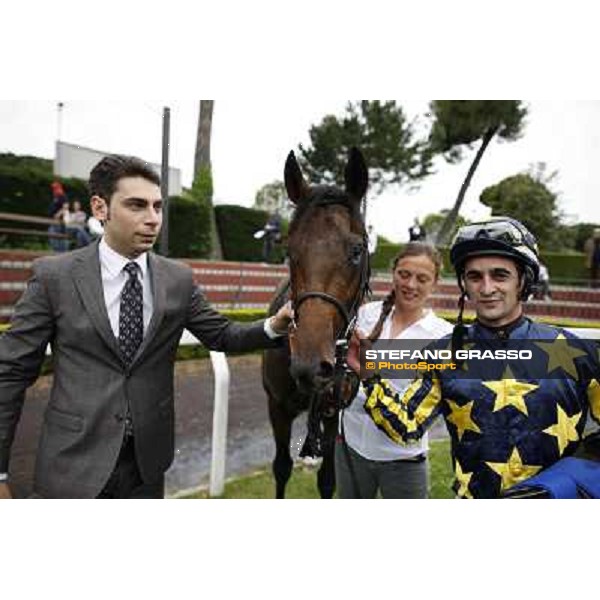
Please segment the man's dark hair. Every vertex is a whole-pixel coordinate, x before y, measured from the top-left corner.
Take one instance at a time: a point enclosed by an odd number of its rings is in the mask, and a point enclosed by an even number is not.
[[[159,186],[160,186],[160,177],[149,164],[136,157],[120,155],[110,155],[103,158],[91,171],[88,185],[90,196],[98,196],[104,199],[108,204],[115,191],[118,180],[127,177],[141,177]]]

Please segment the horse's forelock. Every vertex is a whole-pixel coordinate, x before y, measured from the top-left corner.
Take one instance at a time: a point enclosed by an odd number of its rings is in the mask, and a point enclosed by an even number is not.
[[[321,185],[315,185],[310,188],[310,193],[302,203],[297,206],[291,221],[289,231],[291,232],[296,229],[306,214],[321,206],[330,204],[344,206],[349,209],[350,215],[353,221],[358,221],[361,225],[361,229],[365,229],[360,212],[360,206],[353,202],[347,192],[335,186]]]

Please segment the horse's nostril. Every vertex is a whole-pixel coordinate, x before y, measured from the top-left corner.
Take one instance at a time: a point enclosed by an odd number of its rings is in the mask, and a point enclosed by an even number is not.
[[[290,372],[293,378],[299,383],[308,385],[312,381],[313,375],[308,365],[303,363],[297,362],[292,362]]]
[[[334,367],[332,363],[323,360],[320,364],[319,375],[320,377],[328,379],[333,377],[334,373]]]

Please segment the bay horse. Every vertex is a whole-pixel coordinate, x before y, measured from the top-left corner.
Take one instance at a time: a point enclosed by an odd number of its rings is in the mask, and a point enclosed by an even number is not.
[[[361,213],[361,203],[368,187],[368,171],[363,157],[358,149],[352,148],[349,153],[345,174],[345,189],[333,186],[307,185],[293,152],[287,156],[284,173],[285,185],[289,197],[296,207],[289,229],[288,239],[289,279],[279,289],[269,309],[269,316],[290,299],[295,313],[287,343],[281,348],[266,350],[263,355],[263,385],[268,397],[269,415],[277,451],[272,466],[276,487],[276,498],[283,498],[293,465],[290,450],[292,422],[301,412],[308,410],[308,431],[300,456],[323,456],[317,477],[318,488],[322,498],[332,498],[335,490],[334,453],[340,397],[349,398],[358,381],[345,365],[345,351],[354,326],[357,311],[368,291],[370,271],[366,229]]]

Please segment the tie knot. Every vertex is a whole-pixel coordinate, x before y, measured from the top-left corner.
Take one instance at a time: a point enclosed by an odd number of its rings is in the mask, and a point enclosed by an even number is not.
[[[136,276],[139,268],[137,263],[133,262],[129,262],[124,266],[123,270],[126,271],[128,275],[132,278]]]

